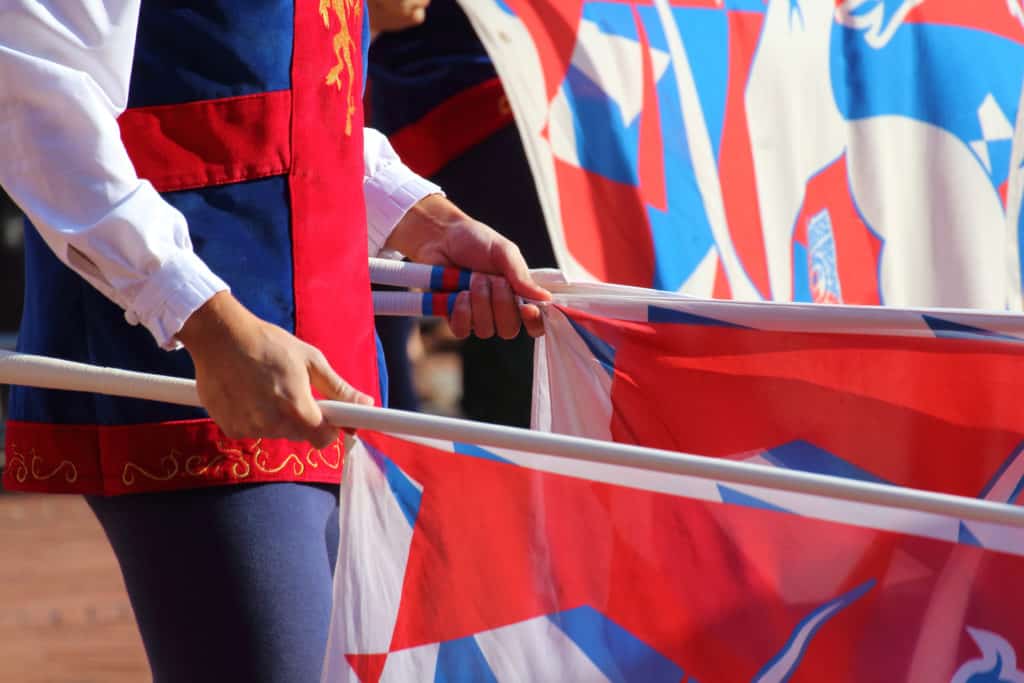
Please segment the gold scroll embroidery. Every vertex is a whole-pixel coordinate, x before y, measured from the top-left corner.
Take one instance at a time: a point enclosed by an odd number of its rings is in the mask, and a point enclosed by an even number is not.
[[[199,455],[185,456],[174,450],[160,460],[161,471],[151,471],[134,462],[126,462],[122,471],[122,481],[126,487],[135,486],[139,478],[162,482],[177,479],[223,479],[229,481],[242,481],[251,477],[254,471],[261,474],[278,474],[290,465],[292,474],[297,477],[303,476],[307,466],[314,468],[324,467],[336,471],[342,467],[344,449],[340,440],[323,450],[309,449],[304,458],[293,452],[286,455],[278,462],[271,462],[270,453],[263,448],[261,438],[244,450],[230,447],[224,442],[217,442],[217,452],[214,456]]]
[[[356,110],[354,87],[356,83],[356,73],[353,66],[355,62],[357,49],[347,18],[349,11],[354,15],[353,25],[361,26],[362,0],[320,0],[319,11],[326,29],[331,30],[331,11],[339,20],[339,31],[333,35],[332,46],[337,62],[329,71],[325,79],[327,86],[334,85],[340,91],[342,87],[342,74],[347,73],[348,77],[347,82],[345,135],[351,135],[353,116]]]
[[[75,465],[69,460],[63,460],[48,472],[40,472],[40,466],[44,464],[44,459],[36,454],[35,450],[31,449],[27,456],[16,444],[10,444],[7,465],[11,470],[16,481],[24,484],[30,477],[36,481],[46,481],[56,477],[63,469],[65,481],[69,484],[75,483],[78,478],[78,471]]]
[[[174,478],[178,475],[179,471],[178,453],[172,450],[170,454],[159,461],[163,467],[163,473],[157,473],[151,472],[132,462],[127,462],[124,466],[122,472],[122,481],[125,486],[134,486],[136,482],[136,473],[146,479],[154,481],[168,481]]]

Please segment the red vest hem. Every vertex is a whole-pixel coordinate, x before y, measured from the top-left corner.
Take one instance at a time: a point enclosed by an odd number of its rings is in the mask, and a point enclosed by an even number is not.
[[[11,421],[7,426],[4,489],[13,491],[107,495],[169,491],[223,485],[277,482],[340,483],[345,447],[341,439],[321,451],[307,444],[280,439],[227,439],[210,419],[163,423],[119,426],[59,425]]]

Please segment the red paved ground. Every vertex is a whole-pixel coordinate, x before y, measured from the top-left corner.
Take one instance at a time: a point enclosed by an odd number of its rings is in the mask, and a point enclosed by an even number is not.
[[[124,683],[150,680],[144,654],[116,563],[100,527],[80,497],[9,494],[0,494],[0,682],[39,683]]]

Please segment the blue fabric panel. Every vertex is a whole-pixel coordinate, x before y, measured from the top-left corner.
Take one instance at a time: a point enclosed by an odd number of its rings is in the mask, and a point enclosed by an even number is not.
[[[511,461],[477,445],[457,442],[453,442],[453,449],[455,453],[462,455],[479,458],[496,462],[511,464]]]
[[[450,97],[496,76],[492,63],[466,17],[455,0],[432,0],[424,24],[399,32],[382,34],[373,43],[369,51],[369,71],[371,108],[370,125],[388,135],[416,121]]]
[[[924,320],[937,338],[964,339],[991,339],[1014,342],[1024,341],[1018,337],[987,330],[930,315],[922,315]]]
[[[769,450],[762,455],[765,459],[777,466],[789,469],[882,484],[892,484],[883,478],[823,449],[803,440],[796,440],[778,446]]]
[[[719,494],[723,503],[779,512],[788,512],[787,510],[774,504],[733,488],[721,484],[717,484]]]
[[[292,288],[292,257],[287,179],[283,175],[247,182],[166,194],[165,198],[186,216],[195,248],[200,257],[231,286],[234,294],[255,315],[290,331],[294,330],[294,304]]]
[[[615,368],[615,359],[616,349],[607,342],[568,316],[566,318],[591,352],[593,353],[595,358],[610,376],[614,376]]]
[[[583,651],[611,683],[643,682],[648,683],[678,683],[685,674],[676,664],[622,627],[590,606],[588,605],[548,616]]]
[[[254,0],[248,3],[232,0],[142,0],[129,100],[129,107],[171,104],[289,89],[293,30],[293,2],[289,0]]]
[[[33,227],[26,220],[24,254],[26,265],[23,314],[18,337],[18,351],[88,363],[89,355],[82,336],[86,317],[84,301],[91,287],[58,260]],[[76,423],[94,423],[93,404],[90,395],[73,392],[61,392],[33,389],[15,385],[10,388],[9,419],[17,421],[36,421]]]
[[[187,216],[196,253],[230,285],[235,296],[258,316],[290,331],[294,330],[291,251],[286,179],[280,176],[262,180],[168,194],[164,197]],[[25,314],[18,343],[21,351],[101,365],[182,377],[195,376],[190,357],[184,350],[169,352],[159,349],[146,328],[127,324],[123,311],[56,259],[34,229],[28,229],[26,236],[27,281]],[[69,424],[129,424],[206,417],[202,410],[115,397],[18,388],[12,392],[11,419]]]
[[[475,639],[471,637],[441,643],[438,654],[437,666],[435,672],[434,683],[498,683],[495,676]]]
[[[379,388],[381,396],[381,407],[387,408],[390,407],[389,373],[387,365],[385,350],[380,336],[375,329],[374,333],[378,373]]]
[[[365,448],[378,468],[384,474],[396,502],[407,521],[410,529],[415,527],[422,501],[422,492],[404,471],[400,468],[384,453],[369,443],[364,443]]]

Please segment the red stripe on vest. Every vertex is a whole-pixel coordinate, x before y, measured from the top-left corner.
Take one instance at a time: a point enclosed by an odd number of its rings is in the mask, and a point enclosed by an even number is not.
[[[252,95],[179,104],[128,109],[119,119],[122,139],[139,176],[148,180],[161,192],[189,189],[236,182],[286,173],[289,168],[290,151],[289,122],[292,95],[288,90]]]
[[[295,38],[292,67],[292,166],[289,176],[292,222],[296,335],[320,349],[337,372],[359,390],[380,399],[368,265],[366,210],[363,192],[364,158],[362,104],[361,44],[362,0],[329,0],[322,16],[316,3],[295,2]]]
[[[415,122],[406,126],[392,134],[389,139],[393,147],[409,168],[423,176],[432,176],[453,160],[514,121],[508,100],[498,78],[494,78],[463,91],[446,100]]]

